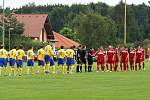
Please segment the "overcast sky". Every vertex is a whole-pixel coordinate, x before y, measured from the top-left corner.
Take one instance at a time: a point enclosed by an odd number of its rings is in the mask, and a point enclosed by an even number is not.
[[[121,0],[5,0],[5,6],[12,8],[21,7],[21,6],[29,3],[30,2],[35,2],[36,5],[52,4],[59,4],[57,3],[65,4],[69,4],[70,5],[76,3],[80,3],[85,4],[91,2],[96,2],[94,3],[99,2],[104,2],[110,5],[115,5]],[[150,1],[150,0],[127,0],[127,3],[130,4],[134,3],[135,4],[140,4],[144,2],[144,3],[148,5],[148,1]],[[0,0],[0,4],[2,7],[3,2],[2,4],[3,0]]]

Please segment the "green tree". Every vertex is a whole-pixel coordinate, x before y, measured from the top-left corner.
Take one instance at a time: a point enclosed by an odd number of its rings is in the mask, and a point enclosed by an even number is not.
[[[79,39],[77,39],[77,33],[72,30],[72,29],[65,27],[60,31],[60,35],[61,34],[66,37],[75,41],[79,42]]]
[[[78,34],[77,34],[82,44],[87,45],[88,48],[94,47],[92,48],[97,48],[101,46],[113,45],[116,44],[116,26],[114,21],[113,21],[109,18],[100,16],[97,14],[86,14],[88,15],[83,15],[77,16],[79,17],[74,20],[75,28],[74,30],[76,30]]]

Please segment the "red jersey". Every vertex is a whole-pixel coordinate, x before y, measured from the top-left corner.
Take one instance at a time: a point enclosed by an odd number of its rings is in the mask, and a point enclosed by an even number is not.
[[[129,54],[129,58],[130,60],[134,60],[135,56],[135,51],[133,50],[131,50]]]
[[[128,60],[128,52],[125,48],[124,50],[122,50],[120,54],[121,58],[121,62],[127,62]]]
[[[141,60],[144,61],[145,56],[145,52],[144,48],[141,48],[142,55]]]
[[[98,60],[104,60],[105,56],[105,54],[104,50],[101,50],[96,53],[97,59]]]
[[[139,49],[137,49],[136,54],[136,61],[139,62],[141,61],[142,55],[142,51]]]
[[[115,62],[119,62],[118,54],[119,54],[118,48],[117,47],[114,51],[114,58]]]
[[[111,49],[107,51],[108,63],[113,63],[114,59],[114,51],[115,50]]]

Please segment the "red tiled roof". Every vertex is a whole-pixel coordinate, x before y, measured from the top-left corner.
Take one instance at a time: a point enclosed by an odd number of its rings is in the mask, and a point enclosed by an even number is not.
[[[55,46],[56,44],[56,48],[60,48],[63,44],[64,48],[69,48],[74,45],[75,47],[76,45],[76,47],[80,45],[76,42],[70,39],[69,39],[66,37],[56,32],[53,32],[54,38],[56,41],[59,41],[57,42],[56,42]]]
[[[24,34],[25,36],[34,37],[39,37],[41,33],[42,28],[44,27],[44,22],[45,24],[46,19],[48,16],[48,14],[16,14],[14,15],[18,21],[24,24]]]

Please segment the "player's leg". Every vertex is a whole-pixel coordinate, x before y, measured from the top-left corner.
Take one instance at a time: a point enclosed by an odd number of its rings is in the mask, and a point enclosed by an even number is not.
[[[141,62],[138,63],[139,69],[140,71],[141,69]]]
[[[133,65],[131,61],[130,62],[130,70],[133,71]]]
[[[79,72],[82,72],[82,62],[79,67]]]
[[[108,65],[108,61],[106,61],[106,71],[107,73],[109,69]]]
[[[143,70],[145,70],[145,62],[143,61],[142,60]]]
[[[45,54],[44,60],[45,58],[45,73],[48,74],[49,74],[50,70],[50,60],[51,60],[50,56],[46,55]]]
[[[122,60],[120,63],[120,70],[122,71],[123,70],[122,65]]]
[[[124,71],[125,73],[127,69],[127,63],[125,62],[123,63]]]
[[[3,59],[3,63],[4,71],[4,75],[8,76],[6,75],[8,75],[8,71],[7,60],[5,59]]]
[[[55,73],[55,63],[53,59],[50,60],[50,65],[49,70],[50,72],[50,67],[52,67],[52,73],[56,74]]]
[[[111,63],[110,65],[110,72],[112,72],[112,69],[113,65]]]
[[[86,59],[84,59],[85,71],[86,72],[87,72],[87,68]]]
[[[114,71],[117,72],[118,66],[118,62],[115,62],[115,64]]]
[[[78,58],[77,60],[77,64],[76,71],[77,73],[80,72],[80,62]]]
[[[2,59],[0,57],[0,77],[2,74],[2,66],[3,68],[2,63]]]
[[[101,67],[102,72],[104,72],[104,62],[103,64],[102,62]]]

